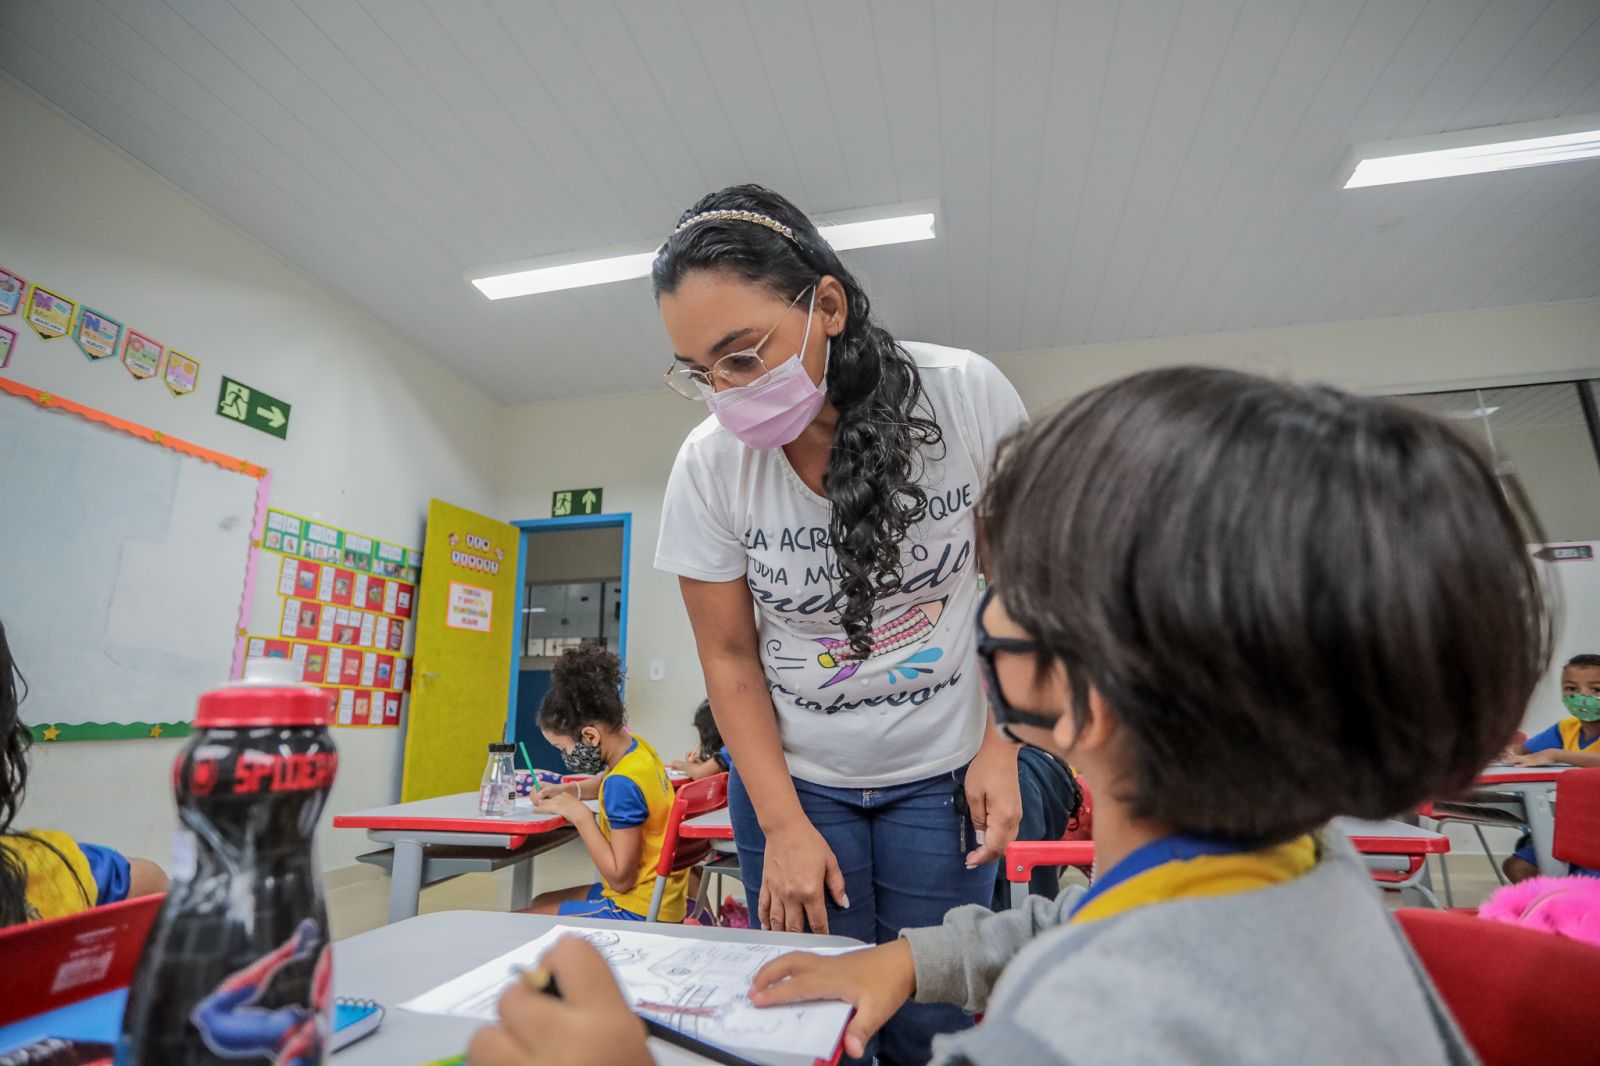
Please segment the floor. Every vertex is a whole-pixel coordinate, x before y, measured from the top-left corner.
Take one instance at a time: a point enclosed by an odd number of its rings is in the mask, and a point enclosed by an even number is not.
[[[330,871],[325,879],[330,926],[335,940],[349,937],[386,924],[389,879],[381,869],[359,865]],[[423,913],[451,910],[507,910],[510,904],[511,874],[508,869],[499,872],[467,875],[423,889],[419,909]],[[534,893],[594,881],[596,872],[581,842],[576,840],[536,858]],[[1457,906],[1468,907],[1479,905],[1498,885],[1483,854],[1465,851],[1443,857],[1448,863]],[[1443,903],[1443,881],[1437,859],[1429,860],[1433,887]],[[1062,884],[1083,883],[1082,877],[1069,871]],[[1397,893],[1385,893],[1392,906],[1400,905]],[[727,891],[738,893],[737,883],[726,881]]]

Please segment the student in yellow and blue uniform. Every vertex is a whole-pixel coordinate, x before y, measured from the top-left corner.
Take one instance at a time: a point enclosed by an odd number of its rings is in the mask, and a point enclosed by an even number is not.
[[[19,705],[26,688],[14,663],[4,628],[0,623],[0,928],[29,921],[54,918],[132,897],[164,891],[167,879],[159,867],[145,859],[130,859],[110,847],[79,842],[66,833],[53,830],[22,831],[13,828],[13,820],[21,807],[28,773],[27,756],[32,734],[19,718]]]
[[[644,738],[628,733],[621,695],[621,663],[615,655],[598,645],[584,645],[565,651],[553,669],[552,686],[540,707],[541,732],[561,753],[569,772],[598,774],[599,814],[586,807],[577,788],[546,788],[537,798],[537,810],[562,816],[576,828],[602,877],[600,882],[541,894],[528,909],[534,913],[644,921],[648,913],[673,795],[662,760]],[[687,871],[671,874],[657,917],[664,922],[682,922],[686,905]]]
[[[1513,732],[1550,657],[1538,574],[1524,544],[1540,537],[1514,486],[1504,493],[1485,457],[1444,422],[1384,401],[1207,367],[1152,370],[1084,393],[1004,447],[978,510],[991,589],[978,611],[977,653],[996,730],[1068,760],[1095,797],[1093,831],[1098,873],[1092,882],[999,914],[971,904],[950,910],[939,926],[904,929],[897,940],[842,955],[787,954],[756,973],[749,998],[760,1006],[825,998],[852,1004],[844,1052],[859,1056],[872,1036],[907,1000],[951,1004],[985,1016],[977,1027],[933,1040],[935,1066],[1064,1066],[1069,1063],[1399,1063],[1433,1066],[1477,1061],[1347,839],[1327,823],[1338,814],[1380,819],[1470,784]],[[572,940],[542,961],[564,989],[562,1002],[532,1003],[537,993],[514,988],[501,1000],[501,1026],[477,1034],[470,1059],[500,1066],[631,1066],[649,1062],[645,1036],[590,946]],[[592,1055],[548,1037],[581,1026]]]
[[[1600,654],[1579,654],[1564,665],[1561,682],[1562,701],[1570,715],[1520,743],[1512,744],[1505,753],[1507,760],[1520,767],[1565,764],[1583,767],[1600,767]],[[1511,881],[1519,882],[1538,875],[1537,857],[1529,834],[1523,834],[1514,853],[1503,862],[1504,872]],[[1600,876],[1600,872],[1572,866],[1571,873]]]

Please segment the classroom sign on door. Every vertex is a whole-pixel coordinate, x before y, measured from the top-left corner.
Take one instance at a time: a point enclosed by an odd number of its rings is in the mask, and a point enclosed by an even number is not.
[[[486,633],[492,632],[493,591],[473,584],[450,581],[445,624],[450,628]],[[494,545],[489,538],[473,533],[451,533],[448,538],[451,566],[498,577],[505,550]]]

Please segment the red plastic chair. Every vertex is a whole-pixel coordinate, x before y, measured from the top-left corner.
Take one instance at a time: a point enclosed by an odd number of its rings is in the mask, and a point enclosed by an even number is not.
[[[1377,884],[1388,889],[1417,888],[1434,907],[1439,904],[1420,882],[1427,855],[1449,851],[1449,840],[1440,835],[1433,837],[1352,837],[1352,844],[1358,853],[1392,858],[1405,864],[1396,870],[1372,869],[1368,873]],[[1007,880],[1013,884],[1013,905],[1020,905],[1018,884],[1025,888],[1036,866],[1060,866],[1091,867],[1094,860],[1094,849],[1092,840],[1061,840],[1057,841],[1015,841],[1007,847],[1005,854]]]
[[[0,1027],[128,986],[146,939],[166,896],[156,894],[89,909],[72,915],[0,929]]]
[[[657,876],[647,917],[651,921],[657,920],[669,876],[697,866],[713,854],[712,840],[685,838],[679,834],[684,820],[727,807],[728,774],[723,773],[685,784],[676,791],[657,865]]]
[[[1434,984],[1484,1066],[1519,1066],[1530,1063],[1558,1064],[1594,1062],[1595,1048],[1592,1023],[1566,991],[1600,987],[1600,949],[1557,935],[1489,921],[1457,913],[1403,907],[1394,913]]]
[[[1559,776],[1556,789],[1556,813],[1552,852],[1554,858],[1591,870],[1600,870],[1600,768],[1568,770]]]

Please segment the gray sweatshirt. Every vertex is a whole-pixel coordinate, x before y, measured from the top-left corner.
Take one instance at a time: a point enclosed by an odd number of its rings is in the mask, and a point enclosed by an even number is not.
[[[973,905],[952,910],[941,926],[903,931],[915,961],[917,1002],[954,1003],[986,1017],[978,1027],[934,1042],[934,1064],[985,1066],[1046,1066],[1050,1064],[1406,1064],[1410,1066],[1463,1066],[1477,1062],[1381,900],[1349,841],[1331,829],[1322,836],[1317,866],[1290,882],[1241,894],[1164,901],[1077,926],[1066,921],[1083,888],[1068,888],[1055,901],[1030,896],[1024,909],[994,913]]]

